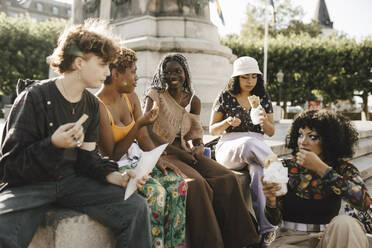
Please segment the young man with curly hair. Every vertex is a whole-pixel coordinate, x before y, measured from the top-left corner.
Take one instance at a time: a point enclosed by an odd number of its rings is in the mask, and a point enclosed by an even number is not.
[[[116,247],[151,247],[151,238],[147,203],[145,199],[136,193],[124,202],[125,188],[132,174],[122,174],[118,172],[117,164],[98,155],[95,144],[98,139],[99,115],[99,104],[95,96],[88,92],[86,88],[99,88],[110,73],[109,64],[115,60],[119,48],[110,36],[102,34],[99,30],[105,28],[102,22],[90,21],[85,24],[69,28],[60,36],[57,47],[51,57],[51,65],[63,76],[32,84],[24,89],[17,97],[5,126],[2,142],[0,164],[0,179],[8,185],[0,194],[0,247],[27,247],[51,204],[79,211],[88,215],[113,230],[116,241]],[[146,177],[136,182],[140,188],[145,183]],[[89,118],[83,123],[78,121],[84,114]]]

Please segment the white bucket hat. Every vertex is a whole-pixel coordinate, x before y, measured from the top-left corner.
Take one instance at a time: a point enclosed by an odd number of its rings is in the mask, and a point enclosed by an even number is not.
[[[240,57],[234,61],[233,66],[233,72],[231,76],[232,77],[238,76],[241,75],[249,74],[253,73],[258,74],[262,74],[260,70],[259,71],[258,62],[254,58],[247,56],[242,56],[244,57]]]

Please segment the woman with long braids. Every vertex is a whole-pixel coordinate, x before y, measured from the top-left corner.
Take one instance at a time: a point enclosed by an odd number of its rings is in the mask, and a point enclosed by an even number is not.
[[[153,142],[157,145],[169,143],[166,151],[170,159],[188,178],[188,191],[186,209],[186,228],[188,246],[194,248],[213,247],[222,248],[220,247],[238,248],[257,243],[258,237],[256,228],[249,211],[245,204],[239,184],[235,175],[230,171],[211,159],[203,155],[204,146],[202,142],[203,130],[200,121],[200,114],[201,106],[200,99],[195,95],[191,85],[190,71],[185,57],[180,54],[169,54],[162,59],[155,74],[151,85],[146,96],[145,111],[150,111],[155,101],[159,107],[159,116],[153,124],[148,126],[149,132]],[[192,141],[193,147],[189,145],[188,141]]]

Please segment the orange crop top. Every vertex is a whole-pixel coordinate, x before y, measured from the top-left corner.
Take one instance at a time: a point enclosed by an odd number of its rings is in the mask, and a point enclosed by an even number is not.
[[[111,114],[111,113],[108,108],[102,100],[98,98],[100,102],[104,105],[107,112],[111,121],[111,126],[115,143],[116,143],[124,138],[129,132],[134,125],[135,123],[135,119],[134,119],[132,106],[128,97],[127,94],[123,94],[129,107],[130,112],[132,119],[131,123],[124,127],[116,125]]]

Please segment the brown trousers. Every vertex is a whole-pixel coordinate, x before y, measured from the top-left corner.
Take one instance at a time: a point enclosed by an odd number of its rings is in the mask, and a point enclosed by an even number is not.
[[[203,156],[198,156],[198,164],[195,166],[188,165],[174,156],[170,155],[167,158],[187,176],[188,188],[186,218],[187,246],[190,248],[224,248],[238,248],[259,242],[259,238],[254,220],[245,204],[244,199],[238,181],[234,173],[219,164],[213,160]]]

